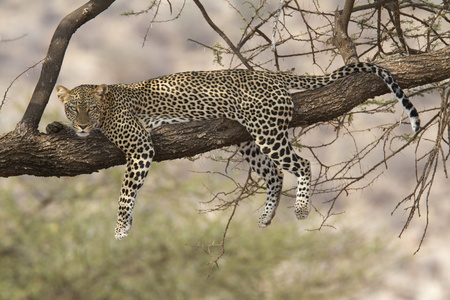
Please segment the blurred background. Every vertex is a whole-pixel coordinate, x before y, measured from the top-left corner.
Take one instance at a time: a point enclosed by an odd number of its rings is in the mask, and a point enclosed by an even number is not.
[[[425,240],[419,252],[414,254],[420,243],[426,223],[426,215],[414,218],[407,231],[398,237],[407,219],[407,204],[391,215],[398,202],[411,192],[415,183],[414,146],[392,160],[370,187],[340,197],[326,226],[316,231],[322,221],[321,213],[329,208],[326,195],[313,196],[315,209],[307,220],[299,222],[293,217],[293,198],[283,197],[272,225],[265,229],[257,228],[257,221],[266,196],[262,193],[240,202],[227,233],[224,256],[218,260],[219,270],[211,263],[220,253],[222,236],[232,209],[204,212],[218,203],[208,203],[218,193],[232,191],[247,178],[247,166],[235,164],[225,172],[225,164],[218,161],[228,153],[220,149],[196,158],[155,163],[137,200],[132,231],[126,240],[116,241],[113,234],[118,196],[124,165],[72,178],[41,178],[26,176],[0,179],[0,299],[191,299],[445,299],[450,297],[450,254],[448,250],[450,215],[448,180],[440,169],[434,182],[429,204],[429,223]],[[208,45],[224,42],[206,23],[194,3],[187,0],[182,15],[170,22],[150,24],[153,15],[121,16],[125,12],[147,9],[148,1],[118,1],[75,33],[67,50],[58,83],[70,88],[83,83],[102,84],[129,83],[180,71],[218,69],[224,67],[214,62],[216,57],[212,51],[191,40],[196,40]],[[2,96],[14,78],[45,56],[52,34],[61,19],[86,1],[40,0],[30,1],[2,0],[0,7],[0,88]],[[40,66],[27,71],[10,87],[0,115],[1,134],[11,131],[21,118],[30,98],[40,72]],[[203,1],[213,20],[232,38],[239,37],[240,17],[230,6],[241,2]],[[47,124],[55,120],[67,122],[56,95],[52,95],[40,125],[42,132]],[[305,58],[281,60],[282,69],[295,68],[296,73],[318,74],[319,69]],[[325,126],[302,137],[302,144],[315,145],[333,138],[333,130]],[[332,163],[349,149],[344,140],[322,150],[321,157]],[[180,1],[163,2],[160,8],[161,19],[174,17],[184,4]],[[421,110],[431,103],[439,103],[439,94],[411,98]],[[384,118],[393,118],[393,113],[368,118],[356,118],[352,126],[364,126],[365,122],[375,123]],[[320,8],[332,11],[344,1],[323,1]],[[286,173],[285,189],[295,186],[295,179]],[[318,172],[314,158],[302,151],[301,155],[311,160],[314,172]],[[221,197],[226,201],[234,200],[231,192]],[[359,136],[354,143],[364,143],[364,136]],[[341,61],[335,61],[332,66],[342,66]],[[273,8],[279,4],[267,2]]]

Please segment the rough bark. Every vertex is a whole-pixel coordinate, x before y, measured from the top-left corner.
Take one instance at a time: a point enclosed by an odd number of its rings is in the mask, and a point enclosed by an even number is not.
[[[351,14],[354,7],[354,0],[346,0],[344,8],[341,12],[337,11],[335,13],[335,23],[333,35],[329,42],[330,42],[338,49],[340,54],[342,57],[345,64],[355,63],[358,62],[358,57],[355,46],[352,40],[348,35],[348,26],[350,19]]]
[[[15,130],[0,137],[0,177],[6,177],[27,174],[39,176],[72,176],[94,172],[101,169],[125,163],[124,155],[98,131],[85,138],[79,137],[66,129],[56,134],[46,134],[28,131],[24,133]],[[368,99],[389,91],[381,80],[369,73],[350,76],[324,88],[294,94],[295,112],[291,127],[303,126],[331,120],[348,112]],[[236,122],[222,119],[162,126],[152,134],[156,152],[155,161],[160,161],[188,157],[214,149],[247,141],[250,137],[242,125]],[[414,87],[450,78],[450,46],[435,52],[381,61],[376,63],[390,70],[403,88]],[[421,98],[415,98],[416,103]]]

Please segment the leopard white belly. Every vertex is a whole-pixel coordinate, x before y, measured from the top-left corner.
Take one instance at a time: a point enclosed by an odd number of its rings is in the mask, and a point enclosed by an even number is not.
[[[159,127],[163,125],[171,124],[182,123],[193,121],[192,119],[188,118],[172,117],[168,117],[160,116],[156,117],[144,116],[140,117],[138,116],[139,121],[143,124],[146,129],[149,130]]]

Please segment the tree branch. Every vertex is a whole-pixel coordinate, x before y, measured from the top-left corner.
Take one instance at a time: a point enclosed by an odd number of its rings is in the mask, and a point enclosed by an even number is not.
[[[344,8],[341,13],[341,19],[340,21],[344,30],[345,34],[348,34],[347,30],[350,19],[351,14],[353,10],[355,0],[346,0],[345,5],[344,3]]]
[[[39,176],[72,176],[94,172],[101,169],[125,163],[125,156],[98,131],[85,138],[79,137],[69,131],[64,130],[57,134],[28,133],[23,136],[14,131],[0,137],[0,177],[6,177],[27,174]],[[331,120],[348,112],[354,107],[373,97],[389,92],[384,83],[370,74],[358,74],[341,80],[324,88],[294,94],[295,111],[291,127],[304,126]],[[240,143],[251,139],[245,128],[235,121],[222,119],[169,125],[157,128],[152,135],[156,153],[155,161],[160,161],[188,157],[222,147]],[[386,60],[376,62],[390,71],[402,87],[409,88],[440,81],[450,78],[450,46],[435,52]]]
[[[340,53],[343,58],[345,64],[353,63],[358,62],[358,58],[355,46],[352,40],[348,35],[348,30],[347,30],[350,18],[354,4],[354,0],[346,0],[344,8],[341,12],[337,11],[335,13],[335,25],[333,35],[331,39],[332,44],[338,48]]]
[[[65,53],[71,37],[79,27],[95,17],[109,7],[115,0],[91,0],[71,13],[64,17],[58,26],[53,36],[45,59],[42,67],[41,74],[30,101],[22,120],[18,123],[17,130],[24,132],[30,130],[36,131],[41,118],[58,77]]]

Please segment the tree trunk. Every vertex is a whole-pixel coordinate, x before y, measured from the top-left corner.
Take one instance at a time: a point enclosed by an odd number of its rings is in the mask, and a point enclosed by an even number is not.
[[[95,131],[85,138],[79,137],[70,131],[63,130],[57,134],[45,134],[34,131],[16,129],[0,137],[0,177],[6,177],[26,174],[40,176],[71,176],[90,173],[106,168],[125,163],[125,156],[118,148],[106,139],[99,131]],[[310,91],[305,91],[293,94],[295,110],[291,127],[304,126],[331,120],[348,112],[353,108],[370,98],[389,92],[383,81],[370,74],[359,74],[350,76],[324,88]],[[243,126],[234,121],[223,119],[212,120],[162,126],[156,129],[152,136],[156,152],[155,161],[160,161],[188,157],[211,150],[247,141],[251,139]],[[435,52],[381,61],[377,63],[391,72],[403,88],[410,88],[450,78],[450,46]]]

